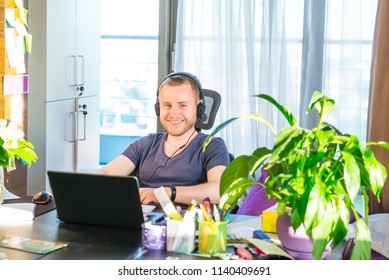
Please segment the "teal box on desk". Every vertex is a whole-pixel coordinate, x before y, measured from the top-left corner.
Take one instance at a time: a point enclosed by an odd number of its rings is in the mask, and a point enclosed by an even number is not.
[[[167,233],[166,250],[175,252],[184,253],[188,254],[193,252],[195,248],[195,237],[196,225],[195,220],[183,220],[167,219]]]

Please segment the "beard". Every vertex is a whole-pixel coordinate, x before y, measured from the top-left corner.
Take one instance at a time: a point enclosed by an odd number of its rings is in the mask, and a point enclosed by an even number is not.
[[[193,122],[188,122],[188,120],[183,120],[179,123],[175,124],[168,121],[165,121],[162,123],[165,129],[170,135],[175,136],[181,136],[188,132],[189,131],[193,131],[195,123]]]

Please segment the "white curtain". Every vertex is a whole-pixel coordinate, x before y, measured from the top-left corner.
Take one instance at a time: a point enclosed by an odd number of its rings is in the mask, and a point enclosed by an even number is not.
[[[353,132],[365,140],[371,48],[377,1],[367,0],[293,0],[262,0],[179,0],[174,71],[188,71],[197,75],[204,87],[220,91],[222,100],[215,126],[232,117],[254,113],[260,113],[279,131],[287,125],[283,118],[265,101],[260,100],[253,95],[260,93],[267,93],[283,104],[289,107],[302,126],[315,126],[315,116],[305,116],[306,107],[314,90],[322,91],[336,100],[335,111],[330,122],[349,133]],[[218,135],[224,138],[231,153],[236,156],[252,152],[256,147],[273,143],[274,137],[265,125],[246,120],[236,122]]]

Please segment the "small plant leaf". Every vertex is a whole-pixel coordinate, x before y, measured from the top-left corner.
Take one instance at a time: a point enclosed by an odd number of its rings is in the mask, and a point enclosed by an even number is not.
[[[366,146],[379,146],[388,150],[389,150],[389,143],[381,141],[377,141],[379,142],[370,142],[366,143]]]
[[[288,108],[285,107],[278,103],[274,98],[269,95],[265,94],[259,94],[254,96],[259,97],[268,101],[274,105],[281,113],[285,117],[289,124],[291,126],[295,125],[297,122],[293,115]]]
[[[319,181],[320,182],[316,182],[309,193],[309,197],[304,218],[304,225],[308,233],[312,231],[312,230],[321,220],[327,214],[326,211],[325,191],[326,186],[323,182]]]
[[[344,181],[346,189],[352,203],[354,202],[360,188],[360,176],[359,167],[355,159],[350,153],[343,151],[341,153],[344,160]]]
[[[369,228],[363,220],[360,219],[356,221],[356,241],[351,256],[351,260],[370,260],[371,258],[371,237]]]
[[[248,115],[237,117],[232,118],[224,122],[218,126],[208,135],[203,144],[203,148],[202,149],[204,152],[209,143],[212,139],[217,133],[228,125],[238,120],[247,119],[251,119],[256,120],[263,123],[268,126],[274,135],[276,135],[276,133],[274,127],[268,122],[259,114],[252,114]]]
[[[295,151],[295,149],[303,139],[304,135],[305,135],[304,130],[297,126],[294,126],[283,129],[276,139],[273,150],[272,154],[271,163],[275,163],[287,157]]]
[[[321,92],[315,91],[312,96],[310,103],[308,107],[307,112],[308,114],[314,107],[318,113],[320,117],[324,115],[328,115],[332,110],[334,106],[335,102],[334,100],[322,94]]]
[[[375,158],[374,154],[371,149],[367,148],[361,148],[362,155],[364,163],[365,163],[365,167],[369,175],[370,186],[372,191],[379,201],[380,194],[382,190],[382,188],[385,183],[387,176],[387,172],[385,166],[384,166]]]
[[[252,176],[254,176],[255,171],[258,170],[263,163],[267,158],[271,156],[271,151],[265,147],[261,147],[254,151],[253,156],[254,159],[255,157],[255,160],[253,160],[249,167],[251,177]]]
[[[339,200],[337,204],[336,210],[337,218],[334,222],[334,228],[332,233],[332,237],[333,243],[331,244],[334,248],[335,247],[343,241],[346,235],[348,230],[348,226],[350,218],[349,211],[346,206],[343,200]]]
[[[221,209],[226,205],[230,205],[231,209],[233,209],[237,204],[239,200],[242,196],[246,189],[256,183],[255,181],[248,178],[239,178],[236,180],[230,185],[226,188],[224,193],[221,194],[221,196],[219,204],[219,209]]]
[[[230,163],[224,171],[221,177],[220,186],[220,192],[221,194],[225,193],[227,188],[237,179],[243,177],[247,177],[249,170],[249,160],[250,156],[246,155],[242,155],[238,157],[237,157],[232,161]]]

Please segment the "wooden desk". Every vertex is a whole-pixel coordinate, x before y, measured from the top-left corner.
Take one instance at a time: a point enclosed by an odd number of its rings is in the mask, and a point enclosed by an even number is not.
[[[27,221],[15,222],[6,224],[4,222],[0,224],[0,235],[6,234],[48,241],[69,243],[67,247],[58,250],[45,255],[27,253],[6,249],[0,248],[0,252],[5,250],[9,259],[42,259],[47,260],[51,259],[72,260],[110,260],[133,259],[133,255],[141,244],[141,234],[140,230],[133,230],[120,228],[70,224],[60,222],[56,217],[56,211],[53,210],[37,217],[32,221]]]
[[[179,259],[208,259],[204,257],[181,254],[163,251],[151,251],[143,250],[141,246],[141,231],[122,228],[62,223],[56,217],[56,210],[55,209],[36,217],[33,221],[5,222],[0,222],[0,235],[12,235],[47,241],[60,242],[68,243],[67,247],[58,250],[45,255],[35,254],[8,249],[0,248],[0,252],[6,252],[8,258],[13,259],[22,259],[29,260],[33,259],[54,260],[112,260],[135,259],[164,259],[168,258]],[[261,229],[261,217],[232,215],[230,217],[229,232],[235,232],[238,227],[241,234],[250,234],[250,229]],[[329,259],[339,259],[343,250],[343,246],[339,246],[330,254]]]

